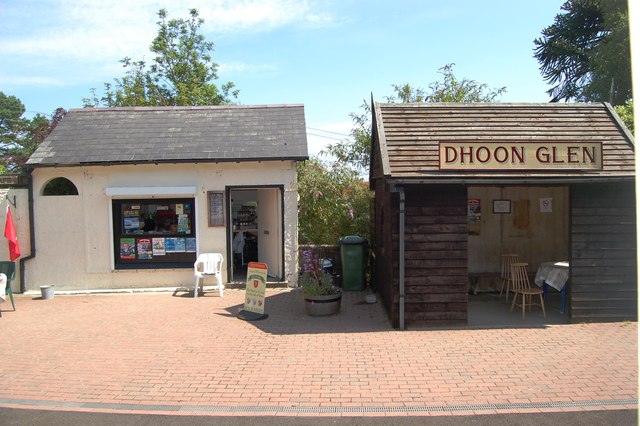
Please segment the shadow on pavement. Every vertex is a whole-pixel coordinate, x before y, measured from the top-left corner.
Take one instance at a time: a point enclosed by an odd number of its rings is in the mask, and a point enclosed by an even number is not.
[[[250,322],[265,333],[276,334],[308,334],[338,332],[343,333],[382,332],[394,331],[387,313],[378,296],[376,303],[366,303],[365,297],[370,291],[343,292],[340,312],[336,315],[321,317],[308,316],[304,309],[303,297],[300,289],[287,289],[280,292],[269,294],[265,301],[265,312],[269,318]],[[507,328],[544,328],[549,326],[569,323],[568,314],[561,314],[559,309],[560,303],[559,295],[548,295],[546,318],[539,307],[526,312],[524,320],[521,312],[517,307],[511,312],[511,305],[496,293],[482,293],[478,295],[469,295],[469,320],[467,325],[443,326],[416,325],[408,324],[407,330],[444,329],[484,329]],[[226,314],[217,314],[236,318],[243,307],[242,303],[225,308]]]

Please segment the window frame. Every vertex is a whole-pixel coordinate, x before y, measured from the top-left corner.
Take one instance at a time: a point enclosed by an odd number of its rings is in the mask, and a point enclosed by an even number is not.
[[[195,197],[163,198],[157,198],[139,197],[141,198],[112,199],[112,232],[114,248],[114,270],[152,269],[193,268],[197,253],[196,218],[195,208],[196,202]],[[188,233],[151,231],[145,232],[128,233],[124,231],[124,210],[132,210],[131,205],[141,206],[155,205],[170,205],[183,204],[183,214],[186,214],[190,224]],[[139,258],[139,243],[146,244],[147,240],[152,244],[154,238],[158,239],[163,238],[166,245],[166,238],[184,238],[186,247],[186,238],[193,239],[188,248],[192,251],[176,252],[167,252],[163,255],[151,255],[149,259]],[[134,240],[133,258],[122,258],[121,244],[126,244],[123,239]],[[184,205],[189,205],[189,209],[184,209]]]

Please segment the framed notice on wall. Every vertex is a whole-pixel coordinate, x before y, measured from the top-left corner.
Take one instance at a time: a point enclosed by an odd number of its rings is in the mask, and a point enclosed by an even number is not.
[[[511,201],[509,200],[499,199],[501,200],[493,200],[493,213],[496,214],[510,214],[511,212]]]
[[[219,226],[225,226],[224,217],[224,192],[220,191],[207,191],[208,207],[208,212],[209,218],[208,223],[210,227]]]

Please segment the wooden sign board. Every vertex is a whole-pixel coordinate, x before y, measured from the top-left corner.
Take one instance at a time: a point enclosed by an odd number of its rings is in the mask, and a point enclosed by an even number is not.
[[[439,166],[441,170],[537,170],[541,171],[554,170],[602,170],[602,144],[598,142],[581,142],[577,143],[557,142],[552,144],[546,143],[503,143],[481,142],[440,142],[439,147]]]
[[[255,262],[251,262],[248,264],[246,284],[244,310],[258,314],[264,314],[265,297],[268,267],[265,263]]]

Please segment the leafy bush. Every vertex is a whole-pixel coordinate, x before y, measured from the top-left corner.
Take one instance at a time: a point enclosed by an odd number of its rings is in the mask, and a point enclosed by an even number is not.
[[[372,197],[367,183],[353,170],[339,163],[328,165],[317,159],[312,159],[298,165],[298,190],[300,199],[298,204],[299,236],[300,244],[336,244],[341,237],[349,235],[359,235],[369,239],[370,225],[370,210]]]

